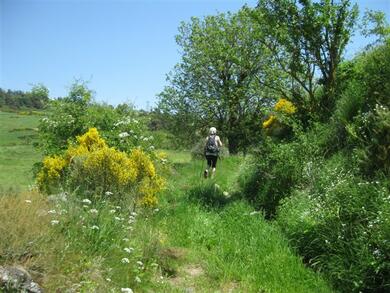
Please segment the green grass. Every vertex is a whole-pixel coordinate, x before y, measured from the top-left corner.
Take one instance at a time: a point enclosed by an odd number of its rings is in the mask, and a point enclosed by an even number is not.
[[[333,292],[325,280],[319,275],[304,266],[300,258],[289,248],[288,244],[277,227],[264,220],[262,214],[258,213],[251,215],[254,209],[243,201],[231,199],[226,205],[216,207],[204,206],[188,198],[188,194],[197,193],[207,196],[207,192],[219,191],[212,196],[223,196],[222,192],[234,193],[234,182],[242,157],[228,157],[218,164],[216,179],[202,179],[201,174],[205,163],[197,160],[176,164],[174,174],[170,177],[168,189],[161,201],[161,210],[148,224],[158,229],[165,247],[185,251],[185,255],[169,263],[171,274],[178,278],[183,277],[178,287],[191,287],[200,292],[214,292],[231,289],[235,292]],[[198,266],[204,270],[204,275],[196,278],[185,279],[181,268],[188,266]],[[170,161],[182,160],[184,154],[180,153],[177,159],[172,152]],[[220,186],[215,189],[209,187],[216,184]]]
[[[42,156],[33,146],[33,142],[36,141],[36,137],[37,133],[36,129],[39,120],[39,116],[33,115],[21,115],[14,113],[4,112],[0,112],[0,192],[13,190],[14,191],[19,191],[26,190],[29,184],[33,184],[33,180],[31,170],[34,163],[41,160]]]

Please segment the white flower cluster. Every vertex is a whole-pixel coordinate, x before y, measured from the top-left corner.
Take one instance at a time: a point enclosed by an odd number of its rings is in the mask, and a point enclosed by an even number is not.
[[[130,117],[126,117],[122,120],[120,120],[114,124],[114,127],[117,127],[122,125],[126,126],[132,124],[138,124],[139,122],[138,120],[134,119],[133,119]]]

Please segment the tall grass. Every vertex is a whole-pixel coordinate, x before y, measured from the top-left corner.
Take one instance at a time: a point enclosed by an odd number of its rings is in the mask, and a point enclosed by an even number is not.
[[[193,175],[202,163],[198,161],[193,161],[179,169],[173,184],[166,194],[164,207],[153,219],[153,226],[158,226],[163,239],[164,246],[175,248],[179,247],[184,248],[188,255],[182,261],[202,267],[205,271],[205,276],[191,285],[201,292],[211,292],[228,287],[233,288],[239,292],[331,292],[330,288],[320,276],[304,267],[300,259],[289,248],[287,243],[276,226],[269,225],[264,219],[263,215],[244,202],[228,197],[233,190],[237,169],[242,157],[228,157],[223,163],[223,168],[219,167],[215,180],[205,180]],[[183,186],[187,191],[184,195],[176,190],[177,186]],[[174,269],[174,274],[178,274],[179,269]]]

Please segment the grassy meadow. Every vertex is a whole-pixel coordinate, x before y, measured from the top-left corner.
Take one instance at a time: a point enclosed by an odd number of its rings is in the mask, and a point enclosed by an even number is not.
[[[161,171],[168,180],[165,189],[159,197],[159,205],[154,209],[129,210],[126,205],[116,206],[107,201],[95,201],[71,199],[62,200],[62,195],[47,197],[35,191],[26,191],[27,186],[32,183],[30,172],[33,163],[42,158],[32,145],[38,120],[36,116],[23,116],[12,113],[1,113],[1,183],[4,190],[22,192],[5,192],[0,199],[0,265],[21,265],[28,270],[36,281],[49,292],[69,290],[73,292],[117,292],[123,288],[132,288],[134,292],[332,292],[331,288],[323,278],[304,266],[301,260],[289,247],[277,226],[267,223],[260,212],[254,211],[251,206],[234,196],[237,172],[244,158],[238,156],[231,156],[219,161],[216,178],[206,180],[201,177],[205,162],[200,160],[192,160],[189,152],[164,150],[168,157],[169,167]]]
[[[28,186],[33,183],[33,178],[31,170],[34,163],[40,161],[42,158],[41,154],[34,148],[33,144],[37,138],[37,128],[39,119],[39,115],[22,115],[12,112],[0,112],[0,192],[11,191],[22,191],[27,190]]]

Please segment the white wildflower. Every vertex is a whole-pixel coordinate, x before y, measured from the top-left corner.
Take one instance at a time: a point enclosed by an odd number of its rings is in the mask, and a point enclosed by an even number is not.
[[[137,215],[137,213],[135,212],[131,212],[131,216],[136,217]]]
[[[137,276],[136,275],[135,280],[137,283],[141,283],[141,279]]]
[[[121,288],[121,292],[128,293],[133,293],[133,290],[130,288]]]
[[[258,211],[254,211],[249,214],[251,216],[261,213]]]
[[[111,282],[112,280],[110,278],[106,278],[106,281]]]
[[[123,249],[124,251],[128,253],[133,253],[131,252],[135,249],[134,248],[130,247],[127,248],[127,247]]]
[[[128,238],[123,238],[122,240],[126,242],[130,241],[129,240]]]
[[[99,212],[95,209],[92,209],[88,212],[92,214],[96,214]]]
[[[55,225],[59,224],[59,221],[57,220],[52,220],[51,223],[51,225]]]
[[[32,201],[27,199],[27,200],[24,201],[29,204],[33,202]]]
[[[129,259],[127,258],[122,258],[121,261],[123,263],[130,263]]]
[[[56,210],[50,210],[46,213],[51,214],[56,214],[57,213]]]
[[[140,266],[142,267],[143,266],[143,262],[141,261],[137,261],[136,263]]]
[[[83,199],[82,202],[82,203],[87,204],[91,204],[92,203],[91,200],[90,200],[86,198],[87,199]]]
[[[90,227],[92,228],[90,229],[95,230],[99,230],[100,228],[98,226],[94,225]]]
[[[157,208],[152,211],[156,213],[159,212],[159,209]]]
[[[109,210],[110,215],[111,214],[113,214],[117,211],[114,209],[113,209]]]
[[[229,197],[229,194],[226,190],[225,192],[224,190],[223,195],[227,197],[228,195]]]
[[[129,133],[125,132],[123,132],[118,135],[120,138],[124,138],[129,136]]]
[[[106,191],[105,194],[106,196],[110,196],[114,194],[113,193],[109,191]]]

